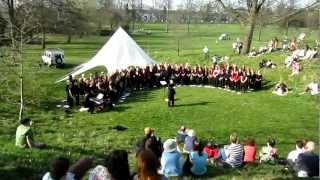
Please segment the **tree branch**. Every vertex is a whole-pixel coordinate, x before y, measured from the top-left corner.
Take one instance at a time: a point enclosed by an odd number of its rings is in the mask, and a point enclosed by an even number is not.
[[[222,7],[225,11],[229,13],[230,15],[238,20],[242,23],[243,23],[247,22],[247,18],[243,17],[243,15],[241,13],[234,9],[230,7],[228,7],[225,5],[226,4],[221,1],[223,0],[216,0]]]

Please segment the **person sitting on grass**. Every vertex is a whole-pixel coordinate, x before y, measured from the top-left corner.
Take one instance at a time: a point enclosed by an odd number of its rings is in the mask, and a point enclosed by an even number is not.
[[[196,134],[194,130],[193,129],[189,129],[187,132],[187,136],[186,136],[184,145],[183,152],[189,154],[193,149],[194,144],[196,141]]]
[[[82,179],[90,168],[92,168],[93,164],[93,158],[88,157],[84,157],[79,160],[73,165],[69,168],[69,160],[65,158],[57,158],[52,164],[51,171],[46,173],[43,177],[42,180],[78,180]]]
[[[314,151],[315,147],[315,143],[313,141],[309,141],[305,144],[304,151],[304,152],[299,154],[297,159],[296,161],[295,172],[296,172],[298,177],[314,177],[319,176],[319,155],[315,154]]]
[[[245,142],[244,149],[244,163],[254,163],[256,158],[255,159],[256,155],[256,151],[255,140],[253,138],[249,137],[248,137]]]
[[[114,150],[110,155],[105,161],[105,166],[99,165],[94,168],[90,173],[89,178],[89,180],[112,180],[121,180],[123,179],[128,180],[132,179],[130,175],[129,165],[128,158],[128,153],[124,150]]]
[[[279,96],[284,96],[288,94],[288,90],[287,85],[283,82],[280,81],[278,84],[277,83],[273,92],[275,94]]]
[[[33,137],[33,133],[31,127],[33,123],[31,119],[29,118],[25,118],[23,119],[22,119],[20,123],[21,123],[18,127],[16,131],[16,140],[15,144],[17,147],[24,148],[41,148],[45,147],[45,144],[40,142],[35,141]]]
[[[160,170],[161,165],[159,161],[153,152],[148,150],[144,150],[140,152],[137,158],[137,174],[132,178],[135,180],[166,180],[168,179],[164,176],[158,173],[159,168]]]
[[[211,162],[213,162],[219,158],[219,150],[218,145],[212,142],[208,142],[206,146],[203,148],[203,152],[206,152],[208,155],[208,160]]]
[[[289,76],[298,75],[301,69],[301,66],[299,62],[295,61],[293,61],[292,64],[292,74]]]
[[[297,140],[299,141],[296,141],[296,146],[295,144],[296,149],[290,152],[287,157],[287,162],[290,167],[294,167],[296,163],[297,159],[299,155],[300,154],[304,152],[304,148],[303,147],[304,145],[302,141],[301,140]]]
[[[312,82],[308,84],[305,90],[305,92],[310,92],[312,96],[313,95],[316,95],[320,93],[320,87],[319,83],[317,83],[314,81],[312,81]]]
[[[270,137],[267,141],[267,146],[263,146],[260,152],[259,153],[259,159],[260,163],[267,162],[269,162],[274,163],[275,161],[278,157],[278,152],[276,148],[275,147],[276,143],[275,139],[271,138]]]
[[[179,145],[184,144],[185,140],[185,139],[187,136],[187,130],[185,126],[181,126],[179,130],[177,132],[176,136],[176,140],[178,151],[181,151],[178,149],[180,149]]]
[[[144,128],[144,134],[145,134],[143,138],[136,143],[136,155],[138,155],[140,151],[145,150],[146,147],[150,147],[151,141],[155,140],[155,139],[159,142],[161,142],[160,138],[158,138],[155,136],[154,129],[149,127],[145,127],[147,128]],[[147,144],[145,143],[148,141],[150,141]],[[153,140],[148,140],[150,139],[151,139]]]
[[[190,160],[190,161],[192,165],[190,169],[191,174],[194,176],[200,176],[204,175],[207,171],[207,164],[208,154],[205,152],[203,152],[203,145],[200,141],[199,143],[196,143],[194,147],[192,152],[191,152],[189,156]]]
[[[50,171],[45,174],[42,178],[42,180],[63,180],[68,178],[66,177],[70,177],[70,174],[67,175],[68,170],[70,165],[69,159],[62,157],[58,157],[51,163],[51,167]]]
[[[220,149],[221,158],[223,162],[223,166],[228,167],[237,168],[235,167],[240,167],[243,163],[243,147],[240,143],[239,145],[239,138],[237,134],[236,133],[232,133],[230,136],[230,142],[231,144],[224,147],[225,148]]]
[[[165,141],[163,147],[164,150],[161,157],[161,168],[160,172],[167,177],[174,177],[182,175],[183,161],[183,156],[177,150],[177,144],[175,140],[173,139],[169,139]]]

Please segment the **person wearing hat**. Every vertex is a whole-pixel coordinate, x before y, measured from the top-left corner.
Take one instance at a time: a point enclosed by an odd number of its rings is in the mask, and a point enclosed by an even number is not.
[[[164,150],[161,157],[161,168],[160,172],[167,177],[174,177],[182,175],[183,164],[183,158],[181,154],[177,151],[177,144],[175,140],[173,139],[169,139],[164,142],[163,147]]]
[[[34,141],[33,137],[32,128],[31,130],[32,120],[29,118],[25,118],[20,121],[21,124],[18,127],[16,131],[16,140],[15,144],[17,147],[24,148],[28,147],[29,148],[41,148],[45,146],[45,144]]]
[[[173,80],[170,80],[170,82],[168,86],[168,107],[173,107],[174,105],[174,101],[176,92],[175,91],[174,84]]]

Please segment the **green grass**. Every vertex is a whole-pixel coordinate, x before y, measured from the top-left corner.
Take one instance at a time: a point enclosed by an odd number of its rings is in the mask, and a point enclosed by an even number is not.
[[[82,39],[75,37],[71,44],[65,44],[65,37],[57,35],[50,35],[48,47],[53,48],[62,48],[65,52],[66,60],[69,65],[67,69],[57,69],[38,66],[40,59],[41,51],[40,46],[25,46],[25,51],[23,55],[25,62],[25,85],[26,115],[32,118],[35,123],[33,128],[36,139],[50,145],[49,149],[41,150],[17,149],[14,145],[15,131],[18,124],[19,92],[19,83],[17,73],[19,66],[7,65],[0,62],[0,73],[8,79],[0,85],[0,179],[39,179],[49,168],[51,160],[55,157],[61,155],[69,157],[74,161],[78,158],[85,155],[93,155],[97,157],[97,162],[101,163],[106,154],[114,149],[126,149],[131,152],[130,157],[131,170],[134,171],[135,158],[132,149],[137,139],[143,135],[143,128],[147,126],[154,127],[157,135],[164,140],[174,136],[178,127],[182,125],[194,128],[201,139],[215,138],[219,144],[228,143],[228,137],[231,132],[237,131],[240,135],[242,141],[246,136],[254,136],[259,149],[264,144],[268,136],[276,137],[278,150],[284,158],[293,147],[296,139],[307,138],[319,143],[319,97],[314,97],[307,95],[298,95],[312,78],[319,76],[319,62],[303,62],[303,71],[299,76],[289,77],[290,70],[284,68],[283,63],[286,53],[277,53],[255,58],[249,58],[232,54],[231,43],[237,37],[244,38],[244,27],[237,25],[192,25],[190,34],[186,33],[186,25],[171,25],[170,33],[165,33],[165,26],[158,24],[146,25],[143,29],[153,31],[149,38],[142,33],[135,33],[134,38],[143,49],[147,52],[158,62],[205,64],[209,65],[210,61],[203,60],[202,49],[207,44],[211,54],[232,56],[230,61],[239,65],[245,64],[256,69],[262,58],[271,58],[279,65],[277,69],[271,70],[263,70],[264,79],[269,82],[264,90],[239,95],[222,90],[191,87],[182,87],[177,89],[177,107],[169,110],[163,100],[163,89],[136,92],[124,103],[118,105],[114,111],[92,115],[85,113],[74,112],[69,116],[55,106],[65,97],[64,84],[54,84],[56,80],[71,71],[73,67],[90,59],[108,39],[96,36],[87,36]],[[240,170],[226,170],[209,167],[207,178],[229,179],[233,177],[237,179],[290,178],[290,175],[282,173],[282,166],[268,165],[248,166]],[[282,37],[282,32],[276,27],[266,27],[263,32],[262,40],[258,41],[256,35],[253,44],[257,47],[265,43],[275,36]],[[271,94],[273,85],[280,79],[284,80],[292,90],[287,97],[279,97]],[[291,29],[289,36],[296,35],[303,31],[308,34],[307,40],[311,45],[316,33],[306,29]],[[117,124],[127,125],[128,130],[123,132],[115,132],[108,128]],[[215,43],[218,36],[225,32],[230,33],[232,40]],[[178,38],[180,41],[180,57],[177,53]]]

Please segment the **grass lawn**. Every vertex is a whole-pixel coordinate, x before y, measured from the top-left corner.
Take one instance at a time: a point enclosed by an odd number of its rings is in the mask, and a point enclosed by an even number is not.
[[[87,113],[74,112],[70,115],[66,115],[61,109],[56,108],[57,104],[65,98],[64,83],[54,84],[56,80],[71,71],[73,67],[90,59],[102,46],[108,38],[95,36],[75,37],[71,44],[65,44],[66,37],[56,35],[50,35],[48,41],[48,47],[64,49],[68,66],[64,69],[56,69],[43,66],[39,68],[40,56],[42,51],[39,45],[27,45],[23,55],[25,62],[25,86],[26,114],[34,120],[33,130],[37,140],[47,143],[51,147],[44,150],[17,149],[14,145],[16,128],[18,124],[19,92],[19,83],[17,73],[19,66],[6,65],[0,60],[0,73],[7,79],[1,83],[0,90],[0,179],[39,179],[49,168],[51,160],[58,156],[68,156],[74,161],[83,155],[94,155],[97,159],[97,163],[101,163],[106,154],[114,149],[127,149],[130,153],[130,169],[134,172],[135,162],[134,154],[132,150],[137,139],[143,136],[143,128],[147,126],[154,127],[157,135],[164,140],[174,136],[178,128],[182,125],[195,129],[200,139],[214,139],[220,144],[226,144],[230,133],[234,131],[238,132],[242,141],[247,135],[255,138],[259,150],[269,136],[275,137],[281,157],[285,157],[291,149],[295,148],[295,140],[304,138],[315,141],[319,150],[319,96],[298,95],[313,78],[319,77],[319,61],[303,62],[303,70],[298,76],[290,77],[291,71],[284,68],[283,63],[287,53],[274,53],[269,55],[253,58],[249,58],[232,54],[231,42],[238,37],[243,38],[245,28],[238,25],[192,25],[190,34],[186,33],[186,25],[171,25],[170,33],[165,33],[165,25],[155,24],[150,25],[145,24],[143,28],[152,32],[150,36],[146,36],[143,32],[134,33],[134,40],[158,62],[201,64],[211,64],[211,62],[203,59],[202,48],[207,45],[211,54],[231,56],[231,62],[240,65],[244,64],[256,68],[263,58],[270,58],[278,65],[278,69],[262,70],[266,84],[263,90],[239,95],[219,89],[212,89],[192,87],[177,87],[177,106],[171,109],[167,108],[163,95],[163,89],[134,92],[128,100],[117,105],[115,111],[91,115]],[[207,179],[232,179],[290,178],[291,176],[282,172],[282,165],[251,165],[239,170],[226,170],[213,167],[209,167]],[[262,40],[258,41],[256,31],[253,46],[258,47],[264,44],[275,36],[282,38],[284,34],[276,27],[265,27],[263,31]],[[284,80],[292,90],[287,97],[278,97],[271,93],[273,87],[280,79]],[[289,36],[297,35],[301,32],[307,33],[307,41],[313,46],[316,32],[308,29],[291,29]],[[216,43],[217,38],[224,32],[231,33],[231,40]],[[115,132],[109,128],[117,124],[126,125],[128,130],[121,132]],[[178,39],[180,51],[178,55]]]

